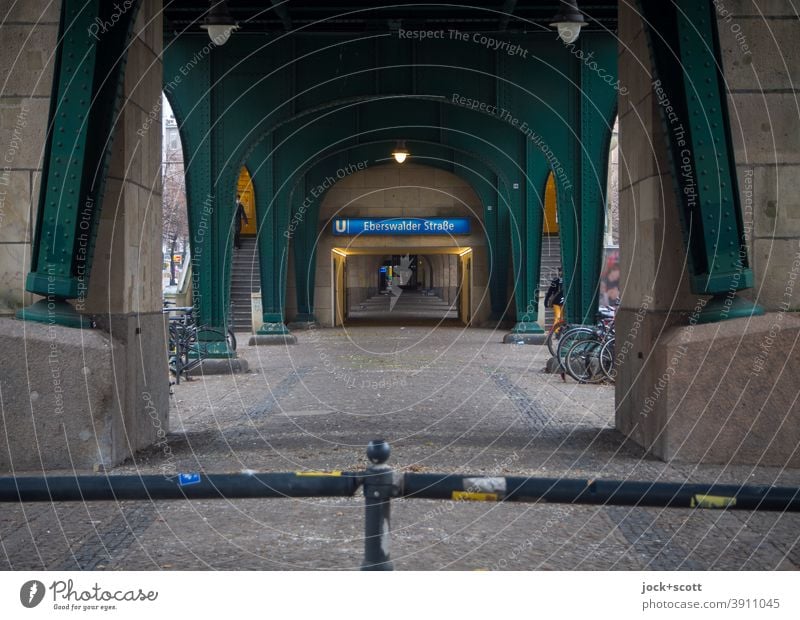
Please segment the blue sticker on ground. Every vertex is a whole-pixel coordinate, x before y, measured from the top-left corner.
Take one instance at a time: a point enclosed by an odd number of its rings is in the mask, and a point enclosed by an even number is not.
[[[182,486],[197,484],[201,482],[200,474],[196,473],[183,473],[179,474],[178,481],[179,485]]]

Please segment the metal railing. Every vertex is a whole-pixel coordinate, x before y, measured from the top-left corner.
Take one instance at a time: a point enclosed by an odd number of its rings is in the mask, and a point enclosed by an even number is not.
[[[354,472],[314,472],[204,475],[200,474],[180,474],[168,477],[159,475],[0,477],[0,502],[236,499],[251,498],[350,497],[362,486],[365,499],[365,548],[361,570],[393,570],[389,551],[391,498],[443,499],[461,501],[502,501],[634,506],[640,507],[705,508],[732,510],[800,512],[800,488],[752,485],[685,483],[518,477],[494,477],[458,474],[424,474],[397,472],[387,465],[391,450],[385,441],[377,440],[368,443],[367,454],[370,464],[366,470]]]

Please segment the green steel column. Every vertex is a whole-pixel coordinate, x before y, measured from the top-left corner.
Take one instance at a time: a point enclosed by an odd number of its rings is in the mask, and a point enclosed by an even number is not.
[[[285,335],[290,333],[284,322],[287,258],[287,239],[284,233],[288,230],[289,218],[288,192],[275,189],[289,176],[291,171],[285,171],[287,176],[282,176],[275,159],[271,154],[273,141],[273,134],[260,141],[251,154],[248,166],[252,171],[256,192],[257,244],[259,253],[263,322],[262,327],[257,331],[257,335]]]
[[[500,165],[506,172],[505,194],[508,202],[509,228],[513,270],[516,322],[510,333],[504,338],[504,342],[538,342],[537,337],[544,332],[537,322],[538,308],[532,300],[538,287],[538,274],[531,274],[530,256],[538,252],[539,240],[535,233],[537,225],[541,230],[541,213],[531,213],[529,208],[530,188],[526,179],[530,171],[530,142],[518,128],[505,120],[495,126],[494,144],[508,157],[501,160]],[[516,110],[516,91],[507,79],[497,79],[495,87],[495,102],[498,110]],[[495,75],[506,77],[510,75],[513,65],[509,63],[507,54],[495,54]]]
[[[209,71],[207,97],[203,98],[208,105],[209,123],[200,130],[206,132],[204,142],[209,142],[209,194],[213,203],[213,210],[208,216],[211,225],[204,240],[205,263],[211,267],[203,283],[203,295],[208,295],[201,303],[203,310],[203,324],[215,331],[199,332],[198,337],[206,343],[205,349],[209,358],[226,359],[236,357],[236,352],[230,349],[224,336],[229,312],[231,270],[233,251],[233,222],[238,167],[231,163],[226,142],[227,134],[226,129],[230,112],[226,109],[224,81],[220,78],[226,71],[224,53],[217,47],[211,46],[207,52],[209,59],[206,65]]]
[[[597,311],[600,273],[602,262],[605,217],[608,151],[616,109],[617,91],[615,87],[617,68],[616,46],[613,41],[599,33],[583,33],[575,45],[570,70],[574,85],[570,86],[568,116],[570,127],[577,135],[570,135],[565,180],[556,176],[567,320],[574,323],[593,323]]]
[[[685,245],[687,250],[692,293],[714,296],[699,315],[699,322],[711,322],[732,318],[763,314],[763,308],[737,296],[736,292],[754,286],[744,231],[731,136],[715,9],[713,0],[676,0],[666,3],[649,0],[640,0],[639,4],[650,46],[655,77],[653,85],[670,154],[672,172]]]
[[[172,106],[180,132],[185,164],[185,178],[192,266],[192,288],[193,304],[199,324],[208,325],[212,324],[212,299],[214,294],[212,273],[214,218],[216,199],[212,185],[212,144],[210,130],[212,119],[211,92],[211,71],[208,42],[199,36],[169,44],[170,53],[164,55],[164,90]]]
[[[96,0],[64,0],[62,5],[40,191],[37,224],[32,253],[32,268],[26,279],[26,288],[29,292],[47,297],[18,312],[18,318],[77,327],[89,324],[67,300],[84,298],[87,292],[99,217],[115,128],[118,117],[128,46],[140,1],[133,2],[129,9],[112,21],[113,5]],[[97,23],[113,24],[101,33]]]
[[[541,245],[544,204],[543,190],[550,170],[546,160],[537,146],[530,140],[525,140],[526,149],[525,162],[526,177],[523,181],[526,190],[517,229],[512,226],[512,243],[520,246],[513,252],[519,262],[515,267],[515,273],[517,277],[515,294],[517,322],[505,341],[514,342],[541,343],[542,339],[534,336],[545,334],[538,322],[538,311]]]
[[[507,321],[510,308],[514,296],[509,296],[508,287],[509,268],[512,264],[513,258],[511,247],[511,216],[508,204],[500,188],[500,179],[494,174],[494,228],[492,242],[492,274],[489,278],[489,283],[492,305],[492,320],[499,321]],[[492,217],[488,220],[492,224]]]
[[[294,322],[304,324],[317,324],[314,307],[315,299],[314,294],[320,207],[323,196],[316,194],[314,190],[319,184],[314,182],[315,179],[324,178],[330,175],[331,171],[335,172],[335,167],[326,161],[325,165],[315,167],[303,176],[302,181],[297,185],[292,200],[292,217],[289,223],[288,231],[294,259],[296,292],[298,313]]]

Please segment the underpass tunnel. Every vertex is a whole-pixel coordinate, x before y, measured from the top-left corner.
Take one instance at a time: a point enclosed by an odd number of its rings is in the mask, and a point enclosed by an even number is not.
[[[314,312],[321,326],[340,326],[348,323],[371,321],[398,325],[448,321],[455,325],[480,325],[490,318],[489,279],[491,268],[484,224],[484,205],[469,183],[456,174],[430,166],[408,162],[376,165],[345,177],[328,189],[320,206],[314,282]],[[370,221],[423,222],[420,234],[335,234],[334,225],[346,221]],[[289,252],[287,304],[287,316],[290,322],[297,313],[292,285],[296,278],[293,252]],[[465,222],[464,230],[450,232],[450,222]]]
[[[341,248],[336,248],[331,252],[334,272],[332,287],[338,325],[371,322],[395,325],[413,325],[447,321],[456,324],[469,324],[472,314],[471,274],[472,248],[430,248],[428,254],[406,253],[369,254],[356,251],[352,254]]]

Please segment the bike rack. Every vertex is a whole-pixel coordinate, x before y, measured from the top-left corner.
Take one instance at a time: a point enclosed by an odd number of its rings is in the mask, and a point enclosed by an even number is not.
[[[551,503],[761,511],[800,512],[800,488],[750,485],[516,477],[492,477],[464,474],[419,474],[394,471],[387,463],[390,455],[390,446],[384,440],[372,440],[366,449],[370,464],[365,470],[354,472],[311,472],[244,474],[111,475],[81,476],[0,477],[0,502],[49,502],[121,500],[177,500],[310,497],[351,497],[362,486],[365,499],[365,545],[361,570],[394,570],[389,551],[391,499],[396,497],[458,501],[546,502]]]

